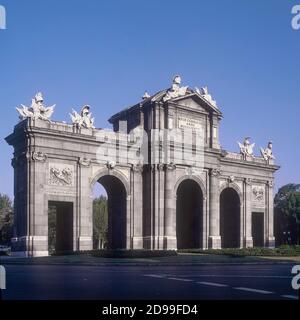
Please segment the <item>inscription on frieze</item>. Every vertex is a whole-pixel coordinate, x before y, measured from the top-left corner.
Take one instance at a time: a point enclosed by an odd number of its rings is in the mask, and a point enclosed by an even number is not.
[[[196,129],[200,129],[202,128],[202,124],[200,120],[194,119],[189,117],[179,116],[178,119],[178,128],[180,129],[187,128]]]

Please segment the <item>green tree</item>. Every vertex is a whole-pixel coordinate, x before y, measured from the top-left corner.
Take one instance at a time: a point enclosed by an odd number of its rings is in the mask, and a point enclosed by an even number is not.
[[[12,237],[13,237],[13,209],[12,202],[8,196],[3,194],[0,194],[0,244],[2,244],[9,245]]]
[[[93,204],[93,235],[94,249],[102,249],[106,247],[107,246],[108,226],[108,213],[107,198],[103,195],[99,197],[94,199]]]
[[[291,183],[286,185],[285,185],[279,189],[277,194],[276,194],[274,199],[275,207],[279,212],[281,214],[287,217],[287,218],[291,218],[295,219],[295,222],[297,226],[297,243],[300,244],[300,184],[295,184]]]

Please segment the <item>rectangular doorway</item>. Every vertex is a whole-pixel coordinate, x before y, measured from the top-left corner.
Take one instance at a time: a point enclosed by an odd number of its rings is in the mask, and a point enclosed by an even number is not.
[[[263,247],[264,245],[264,213],[262,212],[252,212],[252,232],[253,242],[253,246],[258,247]]]
[[[49,253],[60,253],[73,251],[73,202],[49,201],[48,206],[48,241]]]

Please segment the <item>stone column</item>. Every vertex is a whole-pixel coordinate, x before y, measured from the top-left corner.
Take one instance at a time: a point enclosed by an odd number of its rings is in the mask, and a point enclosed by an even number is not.
[[[267,226],[266,245],[270,248],[274,248],[275,246],[274,227],[274,214],[273,185],[273,181],[268,181],[266,191],[267,189]]]
[[[15,177],[14,179],[15,209],[14,207],[16,220],[15,219],[16,232],[15,236],[12,240],[12,255],[17,256],[31,257],[38,256],[48,256],[48,208],[45,203],[44,185],[46,184],[47,156],[42,152],[37,152],[28,150],[25,154],[15,155],[12,164],[13,164]]]
[[[165,165],[165,197],[164,202],[165,200],[164,207],[164,249],[169,250],[173,250],[177,249],[176,226],[176,200],[174,194],[174,190],[173,190],[175,179],[175,172],[176,166],[172,163]]]
[[[131,231],[133,230],[133,226],[134,222],[132,208],[131,203],[132,205],[132,198],[131,194],[127,194],[126,199],[126,248],[127,250],[132,249],[133,236],[132,235]]]
[[[28,151],[24,156],[26,159],[26,164],[28,172],[27,179],[22,181],[25,185],[27,182],[27,205],[24,213],[26,216],[26,220],[23,218],[26,222],[26,234],[18,239],[24,248],[24,252],[20,255],[27,256],[48,256],[48,206],[45,210],[46,206],[44,196],[44,186],[46,183],[46,177],[45,173],[47,169],[47,156],[42,152],[35,152]],[[23,172],[22,175],[27,173]]]
[[[143,249],[143,191],[142,178],[143,166],[139,164],[133,165],[131,169],[133,178],[132,180],[132,184],[133,204],[132,202],[133,210],[133,217],[132,221],[131,221],[133,225],[132,230],[132,240],[131,249]]]
[[[92,217],[93,213],[93,199],[91,193],[89,179],[90,174],[91,170],[90,166],[91,164],[91,160],[83,158],[78,159],[78,189],[77,193],[79,197],[78,202],[78,210],[74,211],[73,216],[75,220],[75,212],[77,212],[78,225],[77,232],[78,237],[77,244],[78,250],[89,250],[93,249],[93,221]]]
[[[154,196],[153,201],[153,222],[154,220],[153,229],[153,249],[158,251],[159,247],[159,215],[160,211],[159,202],[159,178],[160,174],[159,169],[159,164],[154,164],[153,167],[153,187],[152,191]]]
[[[251,179],[245,179],[245,186],[244,190],[245,194],[244,196],[245,200],[245,232],[244,243],[244,247],[253,247],[252,228],[252,206],[251,202],[252,194],[252,186]]]
[[[220,171],[216,169],[212,169],[210,173],[210,192],[209,197],[210,195],[209,208],[209,248],[216,249],[222,248],[221,247],[220,224],[220,206],[219,183],[219,179]]]
[[[157,227],[158,232],[157,245],[157,249],[161,249],[160,250],[164,248],[164,228],[165,222],[164,218],[165,210],[164,212],[165,192],[165,167],[163,163],[161,163],[157,165],[158,172],[157,170],[157,174],[158,176],[157,183],[157,194],[158,200],[157,198],[158,208],[158,229]]]
[[[202,249],[208,249],[208,231],[209,231],[207,227],[209,222],[207,218],[207,190],[205,195],[204,193],[203,196],[203,219],[202,228],[203,232],[202,239]]]

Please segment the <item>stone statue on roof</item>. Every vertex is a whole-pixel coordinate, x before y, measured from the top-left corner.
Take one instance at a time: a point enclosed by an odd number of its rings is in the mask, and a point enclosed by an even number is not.
[[[168,89],[163,99],[164,102],[174,98],[176,98],[180,96],[184,96],[186,93],[188,88],[187,86],[183,87],[180,87],[181,81],[181,77],[178,75],[174,75],[172,83],[171,88]]]
[[[267,147],[265,149],[261,148],[260,149],[262,157],[267,161],[270,160],[274,160],[275,158],[273,154],[273,149],[272,151],[273,143],[272,141],[269,141]]]
[[[44,106],[43,101],[43,96],[41,92],[38,92],[32,100],[31,105],[30,107],[26,107],[25,105],[21,105],[21,108],[16,108],[19,114],[19,118],[22,120],[29,118],[35,119],[39,119],[43,120],[50,121],[50,117],[51,117],[54,111],[55,105],[48,107]]]
[[[70,112],[70,116],[73,124],[77,126],[79,128],[85,128],[87,129],[94,128],[94,118],[92,118],[92,114],[90,111],[90,106],[88,105],[84,105],[81,110],[80,114],[75,111],[73,108],[72,113],[72,115]]]
[[[199,94],[207,101],[215,107],[217,107],[217,104],[215,100],[214,101],[211,95],[210,95],[208,91],[208,87],[206,86],[204,87],[203,87],[199,90],[200,89],[196,88],[196,92]]]
[[[145,91],[143,96],[142,97],[143,100],[145,100],[149,98],[150,98],[150,94],[146,91]]]
[[[238,144],[240,149],[240,153],[245,157],[249,156],[252,157],[254,156],[253,150],[255,145],[255,143],[251,144],[250,141],[250,137],[246,137],[244,140],[243,144],[242,145],[239,141]]]

